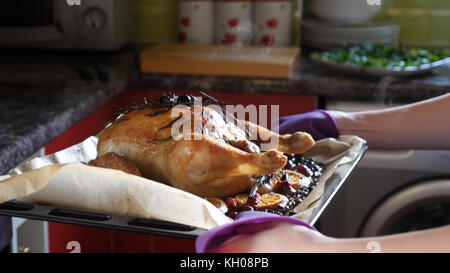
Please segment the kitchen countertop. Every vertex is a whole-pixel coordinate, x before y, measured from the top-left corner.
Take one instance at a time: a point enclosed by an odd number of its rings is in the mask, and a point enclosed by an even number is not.
[[[198,90],[205,91],[228,91],[254,93],[312,94],[328,98],[352,100],[387,102],[413,102],[433,97],[450,92],[450,66],[437,69],[428,74],[409,78],[389,77],[379,78],[343,73],[327,69],[306,57],[302,56],[301,60],[297,64],[292,75],[289,79],[276,79],[245,77],[229,77],[186,75],[138,74],[130,84],[134,87],[147,89],[150,85],[154,88],[169,89]],[[302,55],[310,54],[307,52]]]
[[[450,91],[450,69],[446,68],[421,77],[410,79],[385,78],[381,79],[356,77],[327,70],[303,57],[296,68],[292,77],[288,79],[278,79],[223,77],[183,75],[143,75],[138,70],[138,48],[130,47],[114,53],[66,53],[55,51],[35,51],[5,50],[0,53],[0,106],[2,110],[0,117],[0,175],[5,173],[94,111],[128,88],[151,88],[175,90],[230,91],[256,93],[266,93],[313,94],[326,98],[336,98],[348,100],[356,100],[394,102],[412,102],[440,95]]]
[[[118,58],[107,54],[102,54],[94,56],[80,56],[76,54],[71,54],[62,58],[59,53],[29,53],[17,55],[15,51],[8,54],[0,53],[0,136],[0,174],[4,174],[97,109],[121,93],[127,87],[127,76],[130,68],[127,64],[127,59],[122,56]]]

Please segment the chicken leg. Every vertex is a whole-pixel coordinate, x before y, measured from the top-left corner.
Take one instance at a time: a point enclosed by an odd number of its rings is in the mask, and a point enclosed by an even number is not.
[[[249,153],[234,147],[223,142],[201,134],[202,140],[184,140],[176,141],[173,149],[168,158],[168,162],[178,162],[175,164],[169,164],[172,177],[174,181],[184,181],[189,177],[190,182],[196,184],[214,180],[220,178],[231,177],[245,175],[258,175],[274,173],[285,166],[287,159],[282,153],[276,150],[271,150],[261,153]],[[176,183],[178,187],[185,183]]]
[[[279,151],[284,153],[299,154],[303,153],[313,146],[314,146],[315,142],[312,137],[308,133],[302,132],[298,132],[291,134],[280,135],[268,129],[248,121],[244,121],[244,123],[247,128],[249,132],[256,132],[256,141],[259,145],[264,144],[265,149],[275,149]]]

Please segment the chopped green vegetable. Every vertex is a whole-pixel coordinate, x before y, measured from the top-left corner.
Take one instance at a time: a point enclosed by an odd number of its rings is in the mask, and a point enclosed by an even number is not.
[[[370,67],[398,68],[415,67],[444,59],[450,57],[450,55],[446,54],[443,50],[435,50],[431,51],[423,49],[398,47],[380,44],[365,43],[361,45],[347,46],[329,51],[321,52],[314,52],[310,55],[325,61]]]

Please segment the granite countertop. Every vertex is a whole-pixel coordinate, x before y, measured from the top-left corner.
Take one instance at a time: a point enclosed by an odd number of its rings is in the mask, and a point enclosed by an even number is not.
[[[450,92],[450,66],[437,69],[431,73],[419,76],[407,78],[391,77],[377,78],[337,72],[323,67],[306,57],[302,57],[294,69],[292,76],[288,79],[251,78],[247,77],[227,77],[188,75],[138,74],[131,83],[132,86],[145,88],[151,86],[155,88],[170,89],[199,90],[206,91],[227,91],[255,93],[311,94],[329,98],[350,100],[396,102],[412,102],[437,96]]]
[[[138,59],[139,48],[129,47],[117,52],[109,53],[79,53],[75,52],[3,50],[0,54],[0,106],[2,110],[0,117],[0,175],[5,173],[94,111],[128,88],[151,88],[175,90],[227,91],[257,93],[313,94],[327,98],[339,98],[349,100],[407,101],[411,102],[440,95],[450,91],[450,70],[443,70],[412,79],[397,79],[391,78],[377,79],[356,77],[327,70],[307,59],[302,58],[290,79],[274,79],[235,77],[215,77],[211,76],[143,74],[139,72]]]
[[[127,76],[130,69],[126,56],[112,56],[108,54],[91,56],[72,54],[63,56],[59,53],[21,53],[12,52],[0,54],[0,107],[1,111],[0,120],[0,174],[5,174],[11,169],[70,128],[78,122],[122,92],[127,87]]]

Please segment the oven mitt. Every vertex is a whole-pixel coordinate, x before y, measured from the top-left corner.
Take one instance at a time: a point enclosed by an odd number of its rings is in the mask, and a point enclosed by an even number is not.
[[[196,239],[196,253],[205,253],[210,252],[210,249],[224,242],[228,239],[239,234],[251,234],[255,232],[255,229],[251,227],[254,224],[259,224],[273,221],[286,222],[303,226],[316,231],[316,229],[308,224],[298,219],[292,217],[276,215],[277,214],[268,213],[260,211],[244,211],[237,216],[232,223],[218,226],[204,233]]]
[[[315,110],[306,113],[281,117],[279,120],[279,127],[278,129],[280,134],[291,134],[300,131],[306,132],[310,134],[316,140],[329,137],[336,138],[340,135],[337,125],[334,119],[327,111],[321,110]]]

